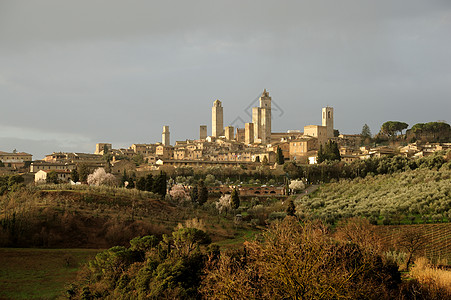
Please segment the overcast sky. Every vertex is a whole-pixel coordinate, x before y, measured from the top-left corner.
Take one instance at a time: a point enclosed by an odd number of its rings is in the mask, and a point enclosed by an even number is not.
[[[390,0],[232,1],[180,1],[46,0],[34,1],[0,0],[0,151],[11,151],[15,149],[33,154],[37,160],[54,151],[94,152],[96,142],[111,142],[115,148],[127,147],[134,143],[153,143],[161,140],[162,125],[170,125],[171,141],[198,138],[200,124],[206,124],[211,134],[211,107],[214,99],[221,99],[224,109],[224,124],[244,127],[241,122],[251,122],[246,110],[266,87],[280,111],[273,113],[273,132],[302,129],[304,125],[321,123],[321,107],[333,105],[335,112],[335,128],[344,133],[359,133],[366,122],[376,134],[382,123],[389,120],[398,120],[410,124],[441,120],[450,122],[451,104],[451,0]]]

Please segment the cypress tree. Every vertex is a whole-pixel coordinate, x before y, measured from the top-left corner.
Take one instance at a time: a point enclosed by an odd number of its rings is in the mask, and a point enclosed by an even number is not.
[[[149,192],[153,192],[154,182],[152,174],[148,174],[145,179],[145,190]]]
[[[208,190],[206,186],[204,184],[203,180],[201,180],[199,181],[198,190],[198,198],[197,202],[199,205],[203,205],[208,199]]]
[[[295,216],[296,210],[293,200],[290,200],[287,208],[286,212],[288,216]]]
[[[239,197],[238,192],[235,187],[232,191],[231,196],[231,200],[230,198],[231,204],[232,209],[238,209],[240,205],[240,199]]]

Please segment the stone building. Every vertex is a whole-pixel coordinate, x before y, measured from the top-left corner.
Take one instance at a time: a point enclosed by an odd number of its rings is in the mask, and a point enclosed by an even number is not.
[[[162,139],[162,144],[165,146],[169,146],[170,144],[170,137],[169,126],[163,126]]]
[[[217,100],[213,102],[212,113],[212,136],[215,137],[219,137],[224,135],[223,118],[223,109],[221,101]]]
[[[253,144],[254,142],[254,123],[245,123],[245,138],[244,143],[247,144]]]
[[[236,141],[241,143],[245,143],[245,128],[237,128],[236,131]]]
[[[299,161],[304,163],[307,162],[308,158],[312,152],[318,149],[318,138],[306,137],[305,138],[301,138],[296,140],[293,140],[289,142],[289,154],[290,160],[295,161]]]
[[[225,136],[226,140],[234,140],[234,127],[232,126],[228,126],[226,127],[225,128]]]
[[[15,168],[19,168],[24,167],[26,161],[27,162],[31,162],[32,160],[32,155],[27,153],[21,152],[17,152],[15,151],[11,153],[7,152],[0,151],[0,161],[7,167]]]
[[[208,134],[207,133],[207,126],[205,125],[200,125],[199,139],[201,140],[205,140],[206,139]]]
[[[263,144],[269,144],[271,141],[271,98],[265,88],[259,100],[260,106],[252,108],[252,122],[254,125],[254,141],[259,142]]]
[[[110,143],[97,143],[96,145],[96,149],[94,154],[104,154],[105,150],[109,150],[108,151],[112,150],[112,144]]]
[[[326,134],[328,139],[333,138],[334,136],[334,118],[333,113],[334,115],[333,108],[328,106],[324,108],[322,108],[322,126],[326,127]]]

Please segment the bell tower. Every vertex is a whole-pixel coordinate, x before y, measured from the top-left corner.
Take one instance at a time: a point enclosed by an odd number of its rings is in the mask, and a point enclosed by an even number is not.
[[[334,137],[334,112],[332,107],[326,106],[328,107],[322,108],[322,126],[325,126],[326,128],[326,134],[328,139]]]

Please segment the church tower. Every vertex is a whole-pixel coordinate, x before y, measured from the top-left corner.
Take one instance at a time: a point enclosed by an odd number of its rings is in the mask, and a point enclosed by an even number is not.
[[[223,109],[221,101],[217,100],[213,102],[212,113],[212,136],[217,137],[224,135],[223,118]]]
[[[322,126],[325,126],[326,128],[326,134],[328,139],[334,137],[334,123],[333,108],[328,106],[324,108],[322,108]]]

